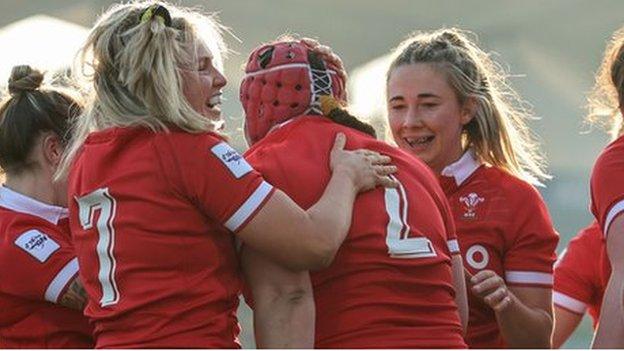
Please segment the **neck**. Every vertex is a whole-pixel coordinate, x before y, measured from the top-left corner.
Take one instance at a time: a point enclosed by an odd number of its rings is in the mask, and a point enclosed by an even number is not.
[[[50,177],[45,177],[33,171],[27,171],[17,175],[7,175],[6,177],[5,186],[21,194],[32,198],[41,202],[53,205],[60,205],[55,194],[55,188]]]
[[[450,165],[455,163],[463,156],[466,151],[461,148],[455,152],[450,155],[449,156],[446,161],[437,166],[431,166],[432,170],[437,174],[441,174],[444,169]]]

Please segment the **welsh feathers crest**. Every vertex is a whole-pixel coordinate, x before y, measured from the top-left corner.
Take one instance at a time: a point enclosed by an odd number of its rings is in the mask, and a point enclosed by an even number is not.
[[[476,214],[475,210],[477,205],[484,202],[484,198],[481,197],[477,194],[473,192],[465,196],[460,197],[459,201],[463,206],[465,211],[463,217],[467,219],[471,219],[475,218]]]

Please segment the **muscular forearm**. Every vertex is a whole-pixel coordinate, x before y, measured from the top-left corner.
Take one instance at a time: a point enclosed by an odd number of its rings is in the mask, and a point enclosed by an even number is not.
[[[314,348],[314,330],[315,314],[313,297],[311,292],[303,291],[297,291],[281,296],[275,296],[270,299],[261,299],[256,305],[254,309],[254,318],[256,342],[258,348],[282,349],[286,348],[309,349]]]
[[[496,315],[501,333],[509,348],[550,348],[550,338],[553,324],[551,316],[545,311],[541,309],[528,307],[510,291],[509,293],[512,303],[502,311],[496,313]]]
[[[344,240],[347,234],[351,224],[353,206],[357,192],[351,178],[342,174],[340,170],[336,170],[333,175],[320,200],[306,212],[310,239],[319,246],[317,250],[323,254],[321,255],[325,258],[319,268],[327,267],[331,262],[336,252]]]
[[[554,310],[554,329],[552,339],[552,345],[554,349],[559,349],[568,339],[582,320],[583,316],[584,315],[573,312],[567,310],[559,306],[555,305]]]
[[[614,272],[607,286],[602,305],[599,324],[592,347],[600,349],[606,348],[611,349],[616,349],[624,347],[624,338],[623,295],[622,290],[617,287],[621,287],[621,279],[615,277],[616,272]]]

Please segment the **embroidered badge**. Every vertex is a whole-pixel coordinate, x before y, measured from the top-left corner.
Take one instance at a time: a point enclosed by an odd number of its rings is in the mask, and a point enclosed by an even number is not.
[[[252,171],[252,168],[243,157],[235,150],[231,146],[224,142],[221,142],[211,148],[211,152],[225,165],[234,176],[238,179],[242,177],[246,174]]]
[[[463,206],[465,211],[463,215],[463,219],[474,219],[476,216],[476,208],[478,204],[484,202],[484,198],[481,197],[477,194],[473,192],[465,196],[460,197],[459,201]]]

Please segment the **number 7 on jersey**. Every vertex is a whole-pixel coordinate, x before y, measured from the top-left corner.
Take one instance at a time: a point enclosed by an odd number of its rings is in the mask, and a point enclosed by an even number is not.
[[[99,264],[98,277],[102,290],[102,297],[99,304],[103,307],[117,304],[120,296],[115,279],[116,262],[113,253],[115,242],[115,231],[113,226],[116,210],[116,201],[110,194],[108,188],[100,188],[84,196],[77,199],[79,210],[79,218],[81,226],[85,230],[93,229],[95,213],[98,209],[100,213],[96,224],[96,228],[98,235],[96,250]]]

